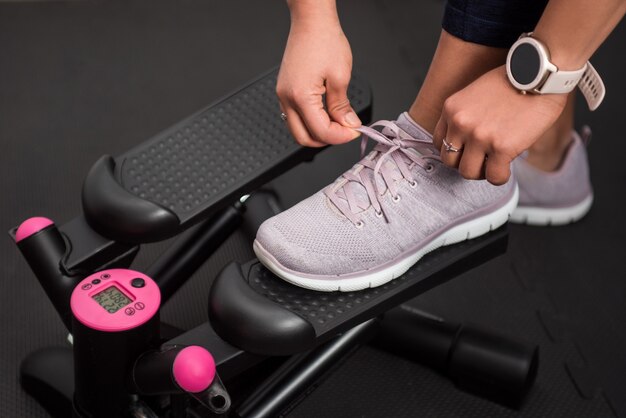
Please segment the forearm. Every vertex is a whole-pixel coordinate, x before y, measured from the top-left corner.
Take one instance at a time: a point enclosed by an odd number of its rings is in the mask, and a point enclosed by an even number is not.
[[[604,41],[626,13],[626,0],[550,0],[543,14],[534,31],[534,36],[546,44],[550,50],[551,60],[560,70],[575,70],[582,67]]]

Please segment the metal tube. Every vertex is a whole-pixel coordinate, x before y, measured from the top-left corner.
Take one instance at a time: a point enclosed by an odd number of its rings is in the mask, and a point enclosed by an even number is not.
[[[161,291],[163,305],[207,259],[240,225],[242,221],[243,206],[239,203],[226,209],[189,231],[164,252],[147,270],[146,274],[155,280]]]
[[[359,325],[330,341],[306,353],[295,356],[280,367],[276,372],[260,385],[258,389],[249,396],[235,412],[235,416],[242,418],[268,418],[278,416],[304,393],[342,360],[375,335],[378,327],[378,319],[372,319]]]

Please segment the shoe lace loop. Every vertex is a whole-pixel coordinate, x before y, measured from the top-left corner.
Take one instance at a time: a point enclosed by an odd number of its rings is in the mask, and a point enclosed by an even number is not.
[[[383,163],[388,159],[392,160],[404,179],[411,183],[415,182],[410,167],[413,163],[428,171],[432,164],[429,160],[440,161],[440,157],[433,145],[431,139],[423,138],[414,138],[392,121],[379,121],[369,126],[364,126],[357,129],[362,134],[361,149],[362,160],[357,164],[355,169],[350,170],[343,174],[340,182],[336,183],[325,189],[324,193],[338,210],[357,226],[361,221],[352,209],[359,209],[366,210],[371,204],[377,213],[383,214],[386,222],[390,222],[381,205],[380,198],[385,190],[381,193],[378,179],[380,178],[395,200],[398,196],[396,182],[393,175],[393,169]],[[365,207],[359,203],[352,187],[348,187],[351,181],[361,184],[365,189],[370,204]],[[369,138],[377,142],[372,153],[363,159]]]

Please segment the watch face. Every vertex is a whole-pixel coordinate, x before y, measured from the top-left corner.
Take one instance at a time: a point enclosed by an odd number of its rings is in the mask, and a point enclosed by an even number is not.
[[[528,43],[522,43],[516,47],[511,56],[510,65],[511,74],[515,80],[522,85],[529,85],[536,79],[540,71],[540,56],[538,50],[532,45]]]

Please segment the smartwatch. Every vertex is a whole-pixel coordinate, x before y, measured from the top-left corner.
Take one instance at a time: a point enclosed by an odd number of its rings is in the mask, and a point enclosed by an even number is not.
[[[545,44],[533,37],[531,33],[524,33],[513,45],[507,54],[506,69],[508,78],[512,85],[522,93],[541,94],[550,94],[569,93],[578,86],[585,97],[590,110],[596,110],[601,103],[605,94],[605,87],[599,75],[589,61],[580,69],[572,71],[560,71],[550,60],[550,54]]]

